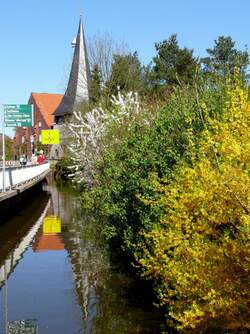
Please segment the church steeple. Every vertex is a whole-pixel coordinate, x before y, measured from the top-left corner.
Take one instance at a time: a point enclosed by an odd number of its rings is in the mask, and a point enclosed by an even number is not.
[[[90,70],[88,61],[86,45],[83,28],[82,19],[80,16],[79,26],[77,36],[72,45],[74,48],[74,52],[70,75],[66,91],[63,98],[61,103],[58,107],[54,113],[56,123],[62,122],[65,115],[71,115],[76,105],[83,101],[87,101],[89,98],[90,74]]]

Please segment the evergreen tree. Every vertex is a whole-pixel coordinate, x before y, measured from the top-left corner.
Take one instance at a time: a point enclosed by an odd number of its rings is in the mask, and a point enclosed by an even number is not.
[[[98,64],[95,64],[91,72],[91,77],[90,96],[90,102],[91,102],[95,105],[100,101],[101,97],[101,92],[102,94],[101,87],[101,73]]]
[[[126,55],[114,55],[110,78],[108,80],[106,83],[106,91],[109,96],[117,93],[117,88],[119,87],[121,91],[127,92],[132,91],[140,91],[143,85],[142,76],[142,67],[137,53],[136,52],[132,54],[130,53]]]
[[[187,49],[186,47],[182,49],[179,47],[176,34],[169,37],[169,39],[159,43],[156,43],[155,46],[157,54],[153,59],[153,66],[154,78],[155,82],[159,85],[169,84],[172,85],[178,84],[182,82],[187,83],[192,82],[198,65],[198,61],[193,55],[193,50]]]
[[[203,71],[210,73],[216,73],[225,77],[228,73],[233,74],[235,71],[236,66],[244,76],[246,74],[247,67],[249,64],[249,56],[247,50],[242,51],[235,49],[235,43],[230,36],[226,37],[220,35],[216,41],[215,39],[215,45],[212,49],[210,48],[206,49],[209,56],[202,59],[201,60],[204,66]]]

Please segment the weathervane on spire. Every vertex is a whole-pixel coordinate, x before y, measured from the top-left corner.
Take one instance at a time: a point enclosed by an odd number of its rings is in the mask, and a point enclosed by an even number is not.
[[[75,48],[76,46],[76,38],[77,40],[76,36],[72,41],[71,44],[72,48]],[[82,19],[83,14],[81,11],[80,14],[80,22]]]

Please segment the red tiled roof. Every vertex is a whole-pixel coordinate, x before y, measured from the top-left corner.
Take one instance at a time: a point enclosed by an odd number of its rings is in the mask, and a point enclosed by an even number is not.
[[[54,123],[54,118],[53,113],[59,105],[63,97],[63,94],[59,94],[39,93],[31,93],[30,101],[32,99],[37,108],[39,108],[39,109],[45,120],[49,127],[50,126]]]

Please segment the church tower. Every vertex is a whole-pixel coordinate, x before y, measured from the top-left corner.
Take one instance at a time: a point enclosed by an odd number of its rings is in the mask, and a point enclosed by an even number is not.
[[[90,77],[90,71],[85,40],[83,27],[82,20],[81,16],[80,19],[79,26],[77,36],[72,43],[73,48],[74,46],[74,51],[71,69],[68,83],[66,91],[60,104],[57,108],[54,113],[55,119],[55,124],[63,124],[65,116],[71,115],[78,104],[85,101],[89,101]]]

